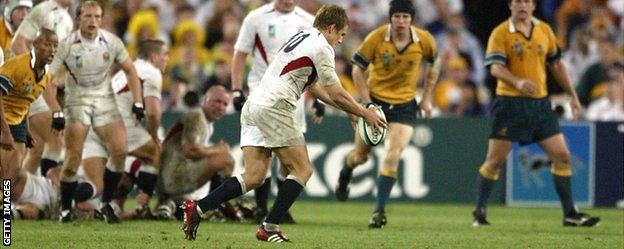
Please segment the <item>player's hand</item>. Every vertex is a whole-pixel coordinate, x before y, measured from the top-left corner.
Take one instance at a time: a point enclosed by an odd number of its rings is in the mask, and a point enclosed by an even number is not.
[[[537,85],[533,82],[531,80],[525,79],[521,79],[515,82],[515,87],[523,93],[529,95],[534,95],[537,91]]]
[[[241,111],[246,100],[246,99],[245,95],[243,91],[239,89],[235,89],[237,90],[233,90],[233,104],[236,111],[241,112]]]
[[[313,123],[316,124],[320,124],[325,114],[326,106],[316,98],[315,98],[312,104],[312,107],[314,111],[312,118]]]
[[[137,121],[142,121],[145,116],[144,112],[144,108],[143,103],[138,102],[134,102],[133,106],[132,107],[132,112],[134,115]]]
[[[428,119],[431,117],[432,105],[431,101],[430,99],[425,97],[426,98],[423,98],[419,104],[419,108],[422,113],[424,119]]]
[[[14,140],[10,131],[10,128],[9,130],[8,127],[6,129],[2,129],[2,131],[0,135],[0,148],[2,148],[4,150],[11,151],[14,149],[13,144],[13,142]]]
[[[577,97],[573,97],[570,103],[570,106],[572,111],[573,119],[575,119],[575,120],[581,115],[582,111],[582,107],[578,98]]]
[[[58,135],[64,130],[66,122],[65,120],[64,113],[61,111],[54,111],[52,114],[52,125],[51,123],[52,133],[54,135]]]
[[[387,124],[385,120],[377,114],[377,111],[373,108],[366,108],[363,118],[365,119],[365,122],[377,129],[384,128],[386,128]]]

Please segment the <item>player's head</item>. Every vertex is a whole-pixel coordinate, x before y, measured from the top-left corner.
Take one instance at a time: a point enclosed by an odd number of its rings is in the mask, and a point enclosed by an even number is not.
[[[31,0],[9,0],[5,7],[4,12],[4,16],[5,22],[9,23],[14,31],[17,29],[23,20],[27,15],[31,9],[33,5]]]
[[[531,18],[536,7],[535,4],[534,0],[508,0],[509,8],[510,9],[512,18],[515,18],[523,20],[526,19]]]
[[[212,122],[216,121],[224,115],[227,107],[230,101],[230,95],[224,86],[220,85],[214,85],[208,89],[203,99],[202,108],[205,115],[208,120]]]
[[[415,8],[411,0],[392,0],[390,3],[389,12],[389,16],[392,28],[395,32],[402,33],[408,33],[415,15]]]
[[[46,28],[42,28],[33,42],[33,46],[35,51],[36,58],[41,58],[47,64],[51,63],[57,48],[58,44],[58,38],[54,31]]]
[[[274,8],[278,11],[287,13],[293,11],[296,6],[296,4],[297,0],[275,0],[274,3]]]
[[[168,47],[163,41],[155,39],[147,39],[143,40],[139,43],[138,50],[138,57],[147,61],[148,61],[163,72],[164,72],[167,66],[169,60],[168,53]]]
[[[325,5],[319,9],[317,13],[314,21],[313,26],[323,33],[323,34],[329,43],[334,46],[342,43],[344,37],[348,29],[348,19],[347,15],[345,11],[342,7],[335,5]]]
[[[78,27],[82,35],[85,35],[89,38],[94,38],[96,37],[102,22],[103,10],[100,4],[96,1],[90,0],[80,2],[76,9],[76,16],[78,23]]]
[[[61,5],[61,6],[66,7],[70,7],[73,1],[74,0],[57,0],[55,1]]]

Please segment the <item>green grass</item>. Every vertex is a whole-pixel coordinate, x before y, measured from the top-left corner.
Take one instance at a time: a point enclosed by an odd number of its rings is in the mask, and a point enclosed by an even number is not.
[[[474,228],[470,226],[472,206],[466,205],[415,204],[411,203],[390,203],[388,211],[388,225],[382,230],[371,230],[366,227],[373,203],[353,202],[344,203],[303,201],[296,203],[292,214],[299,223],[295,225],[283,225],[282,228],[293,242],[284,246],[288,248],[602,248],[624,248],[624,211],[620,209],[591,209],[589,213],[602,217],[601,225],[593,228],[570,228],[561,226],[561,214],[559,209],[489,207],[489,218],[493,226]],[[196,241],[184,241],[179,222],[141,221],[127,221],[117,225],[109,225],[99,221],[79,221],[72,224],[59,224],[53,221],[13,221],[12,246],[18,248],[219,248],[273,248],[277,245],[257,241],[255,237],[256,225],[250,224],[217,223],[205,222],[201,223]]]

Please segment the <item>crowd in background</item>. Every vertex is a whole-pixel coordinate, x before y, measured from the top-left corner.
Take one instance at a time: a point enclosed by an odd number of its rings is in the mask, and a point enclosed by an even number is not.
[[[146,38],[160,38],[170,45],[170,60],[163,86],[163,109],[170,111],[184,111],[188,109],[187,102],[193,102],[193,92],[200,96],[212,85],[218,84],[230,87],[230,65],[235,44],[242,21],[248,12],[264,4],[262,0],[102,0],[105,7],[104,27],[122,37],[131,55],[136,55],[136,42]],[[558,35],[559,46],[563,49],[563,57],[580,99],[586,110],[585,117],[590,120],[624,120],[624,73],[623,56],[624,0],[539,0],[537,4],[536,17],[549,23]],[[507,1],[474,0],[470,1],[454,0],[413,0],[417,9],[415,25],[428,30],[435,36],[443,68],[441,77],[434,91],[435,117],[487,116],[495,87],[495,81],[483,65],[484,51],[490,31],[508,16]],[[346,8],[350,21],[350,30],[344,44],[337,49],[336,67],[344,87],[357,98],[357,92],[351,78],[351,56],[368,32],[388,21],[388,6],[385,0],[298,0],[299,6],[313,14],[324,3],[339,4]],[[571,117],[567,112],[566,97],[549,76],[549,89],[553,103],[565,119]]]

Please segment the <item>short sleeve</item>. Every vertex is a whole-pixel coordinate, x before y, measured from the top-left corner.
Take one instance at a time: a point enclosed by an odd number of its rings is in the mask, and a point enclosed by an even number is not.
[[[154,70],[154,72],[150,73],[149,76],[144,78],[143,81],[143,94],[144,98],[147,97],[155,97],[160,100],[161,99],[162,79],[162,75],[161,73]]]
[[[62,42],[60,42],[58,46],[52,62],[49,67],[50,72],[52,75],[56,75],[60,71],[63,66],[64,68],[65,59],[67,58],[69,49],[69,45],[66,39]]]
[[[20,35],[28,40],[33,41],[36,37],[37,32],[43,27],[53,30],[56,30],[51,27],[45,27],[43,21],[42,8],[35,7],[24,19],[18,28],[14,36]]]
[[[0,92],[1,90],[3,95],[6,95],[13,90],[14,86],[14,74],[15,70],[11,70],[10,65],[6,65],[1,66],[0,69]]]
[[[550,63],[554,62],[562,58],[561,50],[558,46],[557,44],[557,40],[556,36],[550,26],[546,25],[546,31],[548,39],[548,41],[547,62]]]
[[[377,32],[375,31],[369,34],[364,40],[355,53],[351,59],[352,63],[358,66],[363,69],[367,68],[370,62],[372,62],[374,58],[374,50],[378,43]]]
[[[424,38],[422,42],[423,42],[423,46],[424,50],[423,53],[423,57],[425,61],[431,64],[433,64],[437,56],[437,46],[434,38],[429,32],[425,32]]]
[[[254,40],[256,32],[255,27],[252,20],[254,15],[249,14],[244,20],[239,33],[237,40],[235,44],[235,50],[246,53],[250,53],[253,49],[254,45]]]
[[[203,118],[201,113],[197,111],[191,111],[184,115],[181,119],[183,125],[182,138],[182,144],[200,144],[204,141],[201,141],[202,136],[205,132],[205,126],[201,124],[201,119]]]
[[[488,40],[485,58],[485,66],[489,66],[495,63],[506,65],[507,63],[507,56],[505,50],[504,28],[503,30],[498,28],[493,31]]]
[[[121,63],[129,59],[130,57],[124,45],[120,39],[116,37],[115,37],[114,41],[113,50],[114,50],[113,54],[115,54],[115,62],[117,63]]]
[[[340,82],[339,78],[336,73],[335,68],[335,61],[333,49],[329,45],[324,47],[323,47],[313,61],[318,75],[318,78],[322,86],[328,86]]]

